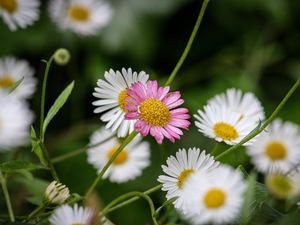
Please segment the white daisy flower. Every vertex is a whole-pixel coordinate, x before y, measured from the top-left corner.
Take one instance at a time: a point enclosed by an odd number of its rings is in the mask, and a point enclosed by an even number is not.
[[[186,149],[181,149],[176,153],[176,157],[172,156],[168,157],[166,162],[168,166],[162,165],[162,168],[166,175],[160,175],[157,180],[163,184],[162,190],[167,192],[166,197],[168,200],[172,198],[177,197],[174,203],[174,206],[179,209],[182,208],[183,203],[184,199],[181,198],[182,190],[188,177],[193,173],[199,171],[202,173],[215,169],[219,164],[219,163],[215,161],[213,157],[203,151],[200,154],[200,149],[193,147],[195,148],[189,148],[187,153]]]
[[[225,93],[222,93],[217,95],[208,101],[208,104],[213,104],[220,105],[224,106],[230,110],[240,114],[240,118],[243,119],[252,118],[258,122],[264,120],[265,116],[264,114],[264,110],[260,102],[254,94],[250,92],[243,94],[241,90],[240,89],[230,88],[231,89],[227,89]]]
[[[140,142],[142,137],[138,136],[125,147],[117,157],[109,168],[104,175],[105,178],[109,177],[109,180],[113,182],[120,183],[128,181],[133,179],[140,175],[141,175],[143,169],[147,167],[150,163],[150,148],[149,143],[145,142]],[[93,133],[90,139],[90,145],[96,145],[96,147],[90,147],[87,152],[88,156],[88,162],[91,164],[100,172],[109,160],[120,145],[119,141],[116,137],[108,138],[112,136],[112,132],[103,128]],[[98,145],[97,145],[101,141],[105,141]]]
[[[295,166],[300,164],[300,131],[298,126],[290,122],[284,122],[279,119],[275,119],[266,129],[266,131],[261,134],[253,145],[248,147],[247,150],[248,155],[250,155],[252,163],[254,164],[257,170],[263,173],[271,172],[276,171],[280,171],[284,173],[288,172],[294,168]]]
[[[33,121],[33,113],[29,110],[28,105],[24,102],[11,97],[7,96],[0,95],[0,151],[7,151],[25,144],[29,142],[30,126]]]
[[[214,139],[219,142],[224,142],[229,145],[234,145],[238,143],[254,129],[256,128],[258,124],[257,119],[249,118],[242,118],[240,113],[230,110],[224,105],[220,105],[215,102],[212,102],[205,106],[203,110],[198,110],[198,114],[193,115],[196,119],[195,124],[199,129],[198,130],[206,136]],[[250,145],[254,140],[252,139],[243,145]]]
[[[243,196],[246,186],[242,176],[241,172],[237,171],[226,165],[220,165],[219,167],[205,173],[197,172],[190,176],[185,185],[183,191],[182,196],[185,200],[184,204],[185,214],[184,216],[189,219],[192,223],[197,225],[209,223],[216,224],[225,224],[234,222],[238,217],[243,201]]]
[[[268,189],[268,190],[278,198],[282,199],[286,199],[296,197],[300,195],[300,175],[299,171],[294,170],[286,174],[285,174],[281,172],[274,172],[266,175],[265,182]]]
[[[49,217],[49,221],[51,225],[76,225],[74,224],[83,225],[91,225],[92,218],[94,213],[91,209],[78,206],[76,203],[73,207],[72,207],[68,205],[63,205],[58,208],[54,210],[53,214]]]
[[[36,88],[37,80],[33,77],[34,71],[30,66],[28,62],[24,60],[19,60],[13,57],[5,57],[0,60],[0,92],[5,93],[9,93],[13,84],[18,81],[24,78],[17,88],[9,95],[21,99],[26,99],[30,97],[34,93]]]
[[[112,17],[113,11],[110,4],[103,0],[51,0],[49,7],[49,12],[52,19],[62,30],[70,30],[80,35],[93,35],[100,31],[104,27],[109,23]]]
[[[52,181],[48,186],[46,189],[44,196],[46,203],[57,204],[61,204],[65,202],[70,196],[70,192],[68,188],[64,185],[63,184],[56,181]]]
[[[0,15],[8,26],[11,31],[15,31],[18,27],[22,28],[26,28],[28,26],[33,24],[39,17],[39,8],[40,2],[37,0],[0,0]]]
[[[121,72],[110,69],[109,72],[105,72],[104,76],[106,80],[99,79],[97,82],[97,86],[93,95],[94,96],[101,99],[100,100],[94,101],[93,105],[98,107],[94,111],[94,113],[100,113],[105,112],[100,118],[103,122],[107,122],[106,128],[114,131],[118,130],[117,134],[119,138],[120,137],[124,137],[133,131],[136,120],[125,120],[124,117],[127,111],[125,108],[127,101],[124,99],[128,97],[127,90],[133,83],[141,81],[144,85],[150,76],[143,71],[136,73],[138,72],[133,72],[131,68],[127,70],[123,68]]]

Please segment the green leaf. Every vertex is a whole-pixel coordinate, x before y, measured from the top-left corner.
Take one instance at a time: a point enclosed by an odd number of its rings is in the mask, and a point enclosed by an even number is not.
[[[22,77],[22,78],[13,84],[10,88],[10,89],[9,93],[11,93],[17,89],[17,88],[21,83],[24,79],[24,77]]]
[[[43,166],[47,167],[47,165],[48,165],[43,156],[43,153],[41,148],[38,142],[37,141],[37,136],[35,131],[33,127],[31,127],[31,138],[32,150],[38,157],[40,161]]]
[[[31,170],[42,169],[46,169],[45,167],[28,162],[19,160],[13,160],[15,161],[10,161],[0,164],[0,169],[4,172],[9,173],[18,172],[24,170]]]
[[[252,210],[251,211],[254,201],[255,203],[255,194],[256,178],[256,174],[253,173],[249,175],[247,181],[247,188],[245,193],[243,206],[241,211],[240,222],[241,225],[248,224],[248,223],[251,218]]]
[[[58,97],[54,103],[49,110],[43,124],[43,133],[45,134],[47,127],[48,126],[50,122],[53,118],[55,116],[65,103],[70,95],[73,89],[74,85],[74,81],[72,81],[72,83],[67,86]]]

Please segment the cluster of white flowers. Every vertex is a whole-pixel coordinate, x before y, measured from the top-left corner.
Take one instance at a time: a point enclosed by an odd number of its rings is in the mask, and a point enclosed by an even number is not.
[[[10,151],[29,142],[29,135],[30,127],[33,121],[33,113],[30,111],[28,103],[26,101],[35,91],[37,81],[33,76],[34,71],[25,60],[19,60],[13,57],[5,57],[0,59],[0,130],[0,151]],[[19,82],[19,86],[15,84]]]
[[[61,30],[70,30],[80,35],[92,35],[96,34],[111,21],[113,13],[112,7],[108,2],[101,0],[52,0],[49,5],[49,13],[51,18],[58,26]],[[37,0],[0,0],[0,15],[11,31],[15,31],[19,28],[25,28],[39,19],[41,1]]]

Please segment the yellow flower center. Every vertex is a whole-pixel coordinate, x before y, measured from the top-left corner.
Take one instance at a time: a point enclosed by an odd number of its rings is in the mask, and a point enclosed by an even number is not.
[[[17,8],[17,1],[15,0],[0,0],[0,7],[4,9],[11,14],[15,12]]]
[[[129,111],[125,109],[125,105],[129,103],[125,100],[125,99],[129,97],[129,95],[127,93],[126,89],[124,90],[119,93],[118,100],[119,107],[121,108],[123,112],[127,112]]]
[[[182,189],[184,183],[189,175],[195,171],[192,169],[186,169],[184,170],[183,170],[180,174],[177,179],[177,185],[179,189]]]
[[[11,87],[14,83],[14,80],[12,79],[8,76],[3,76],[5,77],[0,78],[0,88],[7,88]]]
[[[218,188],[212,188],[206,193],[203,200],[206,207],[209,208],[218,208],[222,206],[225,202],[226,196],[223,190],[222,190]]]
[[[279,174],[275,175],[271,175],[267,176],[266,180],[266,184],[269,190],[278,197],[280,198],[284,198],[288,197],[291,192],[293,188],[291,182],[287,176]]]
[[[68,13],[70,18],[75,21],[78,22],[85,22],[89,19],[90,15],[90,10],[86,7],[82,5],[74,5],[70,7]]]
[[[170,120],[170,114],[169,110],[165,104],[161,101],[157,99],[153,98],[149,98],[144,101],[141,104],[139,108],[141,118],[147,123],[149,124],[149,125],[162,127],[168,124]]]
[[[222,122],[219,122],[214,125],[213,129],[216,136],[222,138],[224,140],[233,140],[237,138],[238,136],[238,134],[236,130],[232,125]]]
[[[123,149],[115,159],[113,162],[113,164],[118,165],[124,164],[128,159],[128,155],[125,149]],[[110,159],[111,159],[113,155],[116,151],[118,148],[119,147],[114,147],[110,149],[107,154],[107,158]]]
[[[280,160],[284,159],[287,153],[287,151],[284,145],[281,143],[277,141],[273,141],[273,142],[268,143],[265,149],[265,154],[272,160]]]

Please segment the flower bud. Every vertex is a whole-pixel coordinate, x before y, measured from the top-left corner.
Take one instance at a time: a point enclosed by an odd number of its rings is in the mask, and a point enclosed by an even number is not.
[[[55,204],[61,204],[65,202],[69,197],[70,195],[68,187],[62,184],[57,182],[58,181],[53,181],[48,186],[45,192],[44,199],[46,203]]]
[[[69,52],[68,50],[63,48],[60,48],[56,50],[54,54],[54,61],[59,65],[65,65],[70,61],[70,57],[71,57]]]

